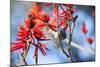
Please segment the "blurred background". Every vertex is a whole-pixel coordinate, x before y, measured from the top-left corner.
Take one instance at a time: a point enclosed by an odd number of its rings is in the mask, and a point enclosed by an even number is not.
[[[92,37],[94,38],[94,40],[92,44],[91,45],[95,52],[95,16],[93,14],[93,10],[94,12],[95,8],[94,6],[82,5],[75,5],[74,8],[78,10],[74,15],[78,15],[78,18],[76,22],[77,22],[76,25],[73,35],[73,42],[74,42],[82,46],[90,49],[90,44],[86,42],[85,37],[86,39],[86,37],[81,31],[81,29],[83,21],[84,21],[86,25],[88,30],[87,37]],[[10,6],[11,10],[10,12],[11,16],[10,14],[11,18],[10,16],[11,20],[11,42],[15,42],[16,40],[17,28],[19,24],[24,22],[24,20],[26,17],[28,10],[31,9],[31,8],[33,4],[33,2],[29,1],[31,2],[17,1],[11,0],[11,8]],[[47,55],[45,56],[42,55],[40,51],[39,54],[39,55],[38,59],[39,57],[38,63],[41,64],[47,64],[62,63],[67,63],[66,57],[63,53],[59,52],[59,50],[58,49],[54,47],[54,43],[51,39],[50,41],[46,41],[43,43],[48,44],[47,47],[47,48],[51,50],[47,51]],[[73,55],[73,59],[80,59],[80,62],[93,61],[95,60],[95,54],[93,54],[85,52],[73,47],[72,50]],[[17,50],[11,53],[11,64],[14,65],[19,64],[21,56],[20,55],[20,50]],[[26,63],[27,61],[28,65],[32,65],[35,64],[35,61],[33,57],[34,51],[34,47],[30,47],[32,48],[30,49],[26,58]],[[43,6],[46,3],[40,3],[41,6],[43,10],[45,10],[49,15],[52,10],[53,6],[51,6],[48,8],[47,8]]]

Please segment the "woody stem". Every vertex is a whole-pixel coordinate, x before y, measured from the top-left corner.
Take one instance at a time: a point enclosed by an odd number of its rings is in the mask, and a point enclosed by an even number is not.
[[[71,62],[73,62],[71,55],[71,47],[72,37],[71,28],[70,21],[68,22],[69,28],[69,37],[68,46],[69,44],[68,50]]]
[[[57,21],[58,31],[58,35],[59,41],[61,48],[62,52],[66,55],[67,58],[71,58],[71,56],[67,54],[68,53],[64,50],[63,45],[61,42],[61,37],[59,32],[59,28],[58,23]],[[57,16],[59,19],[59,13],[58,4],[57,7]],[[72,62],[72,59],[69,59],[70,62]],[[63,10],[64,12],[64,10],[61,5],[60,6]],[[70,54],[70,53],[69,52],[69,54]]]
[[[68,57],[70,56],[65,52],[65,50],[63,48],[63,46],[61,42],[61,37],[59,32],[58,31],[58,36],[60,45],[63,53]]]
[[[38,47],[37,50],[37,54],[35,58],[35,62],[37,66],[38,64]],[[38,39],[37,41],[38,45],[40,43]]]
[[[27,63],[25,59],[26,55],[26,51],[24,50],[21,55],[22,59],[21,57],[22,61],[22,65],[23,64],[27,65]]]

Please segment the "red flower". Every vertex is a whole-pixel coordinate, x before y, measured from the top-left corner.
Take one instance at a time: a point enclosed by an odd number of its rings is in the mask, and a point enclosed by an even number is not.
[[[46,14],[44,12],[41,8],[39,4],[37,3],[35,3],[33,7],[29,12],[28,15],[28,19],[29,19],[31,23],[35,24],[35,25],[45,21],[45,22],[49,21],[49,16]]]
[[[57,29],[57,19],[55,18],[52,19],[52,17],[49,22],[49,25],[48,25],[51,30],[56,31]]]
[[[54,31],[56,31],[56,27],[57,29],[56,24],[56,20],[54,19],[50,19],[50,21],[46,22],[42,22],[36,25],[35,28],[35,29],[39,28],[37,29],[43,29],[41,28],[47,27]]]
[[[29,18],[25,19],[25,21],[24,26],[26,30],[31,30],[33,27],[34,29],[34,27],[36,24],[37,23],[33,20]]]
[[[27,45],[25,41],[21,40],[19,41],[18,41],[14,43],[12,43],[11,50],[12,51],[18,50],[19,49],[23,49],[21,48],[25,49]]]
[[[87,34],[88,30],[87,30],[85,22],[82,23],[82,28],[81,29],[84,34]]]
[[[69,10],[65,12],[64,16],[65,16],[67,20],[72,20],[73,18],[73,16]]]
[[[58,11],[57,8],[58,4],[54,4],[54,6],[52,12],[52,16],[57,16]]]
[[[50,19],[48,15],[46,13],[42,13],[39,17],[40,20],[47,23]]]
[[[17,37],[17,41],[24,41],[26,39],[27,40],[31,38],[28,38],[29,34],[30,34],[29,30],[23,25],[19,25],[18,30]]]
[[[86,41],[90,44],[92,44],[94,40],[92,39],[94,38],[89,37],[85,39],[87,40]]]
[[[29,16],[33,16],[33,18],[37,18],[39,14],[42,10],[39,4],[38,3],[34,3],[33,7],[32,8],[29,12]]]
[[[18,30],[17,37],[17,41],[14,43],[12,43],[11,50],[12,51],[14,51],[22,48],[26,48],[27,46],[27,41],[28,43],[32,41],[32,39],[28,36],[30,35],[29,30],[25,27],[27,26],[21,25],[19,25]]]
[[[36,39],[40,41],[51,40],[49,39],[46,38],[44,33],[43,32],[42,30],[41,32],[41,28],[39,28],[38,24],[36,27],[32,29],[32,36],[36,38]]]
[[[65,10],[61,13],[60,17],[63,18],[64,18],[68,20],[73,20],[73,16],[70,10],[68,8],[65,12]]]
[[[38,38],[43,37],[44,37],[44,34],[42,30],[41,32],[41,30],[37,28],[38,29],[34,28],[36,29],[32,29],[33,33],[32,35],[35,37],[40,37]]]
[[[46,44],[39,43],[41,44],[34,44],[32,45],[36,46],[33,58],[36,56],[37,56],[38,52],[38,48],[44,56],[46,55],[46,51],[44,51],[49,49],[47,47],[46,49]]]

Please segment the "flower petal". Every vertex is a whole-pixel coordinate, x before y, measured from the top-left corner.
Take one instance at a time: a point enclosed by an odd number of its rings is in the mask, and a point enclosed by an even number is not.
[[[87,34],[88,30],[87,30],[85,22],[83,22],[82,25],[82,29],[81,29],[84,34]]]
[[[86,41],[90,44],[92,44],[94,40],[92,39],[94,38],[89,37],[85,39],[87,40]]]
[[[11,46],[11,51],[14,51],[19,49],[27,47],[26,46],[26,45],[22,43],[16,43]]]
[[[38,47],[35,48],[33,59],[38,53]]]

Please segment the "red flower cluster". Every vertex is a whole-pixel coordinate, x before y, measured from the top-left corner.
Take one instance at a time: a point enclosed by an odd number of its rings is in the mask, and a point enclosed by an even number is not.
[[[36,47],[35,49],[34,56],[38,55],[37,54],[38,49],[40,49],[40,50],[44,56],[45,55],[46,55],[45,49],[48,50],[46,47],[47,46],[39,41],[51,40],[49,38],[48,40],[45,36],[44,31],[43,33],[42,28],[46,25],[44,24],[49,22],[49,16],[45,13],[43,11],[40,7],[39,4],[35,3],[31,10],[30,11],[27,18],[25,19],[25,23],[21,25],[19,25],[18,30],[17,37],[17,41],[14,43],[12,43],[11,50],[12,51],[14,51],[20,49],[27,50],[27,48],[29,45],[30,44],[31,44]],[[53,28],[54,26],[50,24],[48,24],[50,28],[54,30]]]
[[[78,17],[78,16],[73,17],[73,13],[75,13],[77,11],[74,9],[72,4],[56,4],[56,3],[53,5],[54,6],[52,11],[52,14],[51,15],[54,16],[56,20],[54,22],[55,22],[54,24],[58,26],[58,28],[66,28],[66,29],[68,28],[68,22],[67,21],[72,21],[75,22]],[[50,7],[52,5],[51,3],[47,3],[47,4],[45,4],[46,7]],[[58,19],[58,18],[60,18]],[[66,21],[66,20],[68,20]],[[58,23],[58,25],[57,24]],[[55,23],[56,23],[56,24]]]

